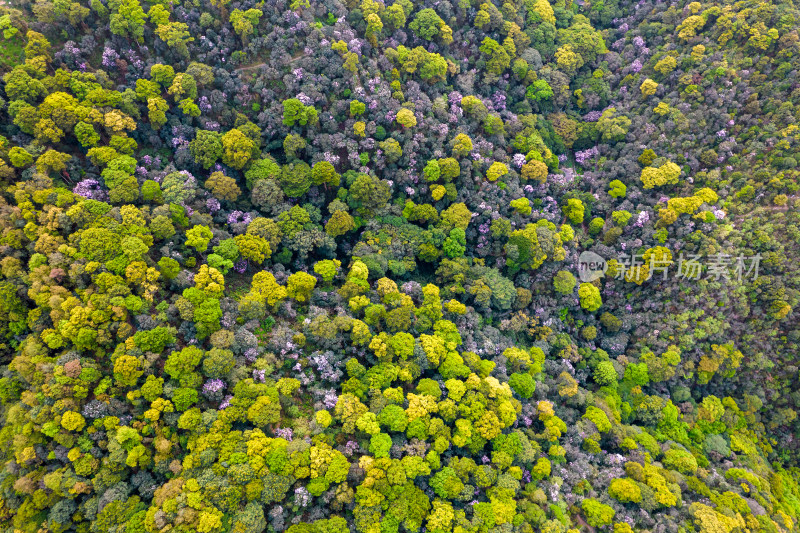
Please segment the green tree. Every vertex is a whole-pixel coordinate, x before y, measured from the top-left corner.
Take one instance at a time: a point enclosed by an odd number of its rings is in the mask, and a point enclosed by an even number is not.
[[[511,58],[505,48],[492,38],[485,37],[481,44],[480,49],[486,62],[487,71],[494,76],[498,76],[510,67]]]
[[[207,226],[197,225],[186,231],[187,240],[186,241],[186,245],[195,248],[198,252],[203,253],[207,251],[209,243],[213,237],[213,234]]]
[[[308,302],[313,291],[316,285],[316,278],[304,272],[296,272],[288,277],[287,282],[287,295],[292,298],[301,303]]]
[[[5,89],[6,95],[12,100],[23,100],[30,103],[34,102],[47,91],[44,85],[40,80],[32,78],[27,72],[20,67],[16,67],[8,73],[4,75]]]
[[[607,505],[603,504],[597,500],[592,498],[587,498],[581,503],[581,507],[586,517],[588,524],[594,527],[601,527],[611,524],[615,514],[614,509]]]
[[[397,112],[396,121],[404,127],[407,128],[413,127],[417,125],[417,120],[414,114],[410,109],[406,108],[402,108]]]
[[[429,41],[438,37],[442,43],[447,44],[451,43],[453,39],[451,29],[437,13],[432,9],[427,8],[419,10],[408,26],[414,34],[421,38]]]
[[[526,97],[531,100],[538,102],[543,102],[552,99],[554,95],[552,88],[546,80],[537,80],[527,87]]]
[[[234,128],[225,133],[221,138],[222,148],[222,162],[227,165],[238,170],[244,167],[252,157],[254,149],[257,147],[255,143],[239,129]]]
[[[194,140],[189,143],[190,151],[195,161],[206,169],[212,167],[223,154],[222,134],[218,132],[198,129]]]
[[[553,279],[553,284],[556,291],[562,294],[571,294],[574,290],[576,283],[576,279],[574,275],[568,271],[560,270],[556,274]]]
[[[258,24],[263,13],[263,11],[252,8],[245,11],[238,9],[234,9],[230,14],[229,19],[235,31],[245,43],[248,39],[254,32],[255,28]]]
[[[23,148],[14,146],[9,151],[9,159],[13,166],[20,168],[28,166],[33,163],[34,160],[32,155]]]
[[[601,133],[602,141],[611,143],[623,140],[627,134],[631,124],[631,120],[627,117],[623,115],[616,115],[616,109],[612,107],[605,109],[597,123],[597,130]]]
[[[341,261],[326,259],[316,262],[314,265],[314,272],[322,277],[323,280],[326,284],[332,281],[338,272],[341,266]]]
[[[359,116],[365,113],[366,109],[366,104],[357,100],[352,100],[349,107],[350,111],[350,115],[353,117]]]
[[[583,203],[578,199],[572,198],[567,200],[567,204],[561,208],[562,210],[569,221],[574,224],[580,224],[584,221],[585,209]]]
[[[205,183],[205,187],[210,190],[214,196],[222,200],[225,200],[233,202],[240,196],[241,191],[236,183],[236,180],[218,171],[213,173]]]
[[[143,38],[146,15],[138,0],[112,0],[108,2],[113,14],[110,15],[110,30],[113,34],[125,37],[129,37],[139,41]]]
[[[581,283],[579,289],[580,306],[590,312],[596,312],[602,305],[602,301],[599,289],[590,283]]]
[[[598,363],[594,370],[592,375],[595,382],[602,386],[612,386],[616,384],[618,379],[617,373],[611,361],[603,361]]]
[[[355,222],[352,216],[344,210],[338,210],[333,212],[329,220],[325,225],[325,230],[327,234],[333,237],[337,237],[343,235],[352,230],[355,229]]]
[[[175,75],[174,79],[167,90],[168,94],[172,96],[175,102],[188,98],[194,100],[197,96],[197,84],[195,79],[191,75],[184,73],[180,73]]]
[[[535,390],[535,382],[529,374],[513,373],[509,378],[509,384],[514,391],[523,398],[527,399],[531,397]]]
[[[304,126],[308,124],[313,125],[318,122],[318,111],[312,106],[305,106],[301,101],[296,98],[293,98],[283,101],[284,114],[283,115],[283,123],[287,126],[293,126],[297,124]]]
[[[616,198],[624,198],[627,193],[627,188],[625,184],[619,180],[614,180],[609,183],[610,188],[608,193],[611,197]]]
[[[279,183],[283,191],[287,196],[296,198],[304,195],[310,188],[312,184],[313,175],[312,170],[307,163],[299,161],[295,161],[282,166]]]
[[[311,173],[312,182],[316,185],[329,185],[333,187],[339,187],[341,177],[336,171],[333,165],[327,161],[319,161],[313,165]]]
[[[270,156],[253,161],[245,173],[246,183],[249,190],[254,190],[258,181],[267,179],[276,180],[280,177],[281,172],[281,168],[274,158]]]
[[[242,257],[256,264],[261,264],[272,255],[272,251],[269,242],[261,236],[250,234],[244,235],[236,235],[235,242],[239,252]]]
[[[187,44],[195,40],[188,31],[188,24],[181,22],[169,22],[157,26],[155,31],[156,35],[170,47],[176,51],[182,57],[189,59],[189,52]]]
[[[461,228],[453,228],[443,243],[443,249],[448,258],[462,257],[466,249],[466,236],[464,230]]]
[[[148,99],[148,117],[152,129],[158,131],[167,121],[166,112],[169,108],[169,106],[163,98],[157,96]]]
[[[90,148],[97,145],[100,139],[100,137],[93,125],[86,122],[78,122],[74,128],[74,132],[77,139],[84,148]]]
[[[187,383],[191,375],[204,358],[204,352],[195,346],[189,346],[179,351],[173,351],[167,358],[164,368],[164,372],[174,379],[182,383]]]
[[[166,65],[158,63],[151,66],[150,71],[150,75],[153,81],[159,84],[164,89],[170,87],[175,77],[175,73],[174,68],[170,65]]]

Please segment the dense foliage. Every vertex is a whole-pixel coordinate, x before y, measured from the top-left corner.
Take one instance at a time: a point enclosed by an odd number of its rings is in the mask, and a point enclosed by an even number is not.
[[[794,311],[800,302],[800,207],[797,150],[800,132],[800,8],[788,1],[701,2],[402,0],[175,0],[12,0],[0,7],[2,94],[0,112],[0,531],[7,533],[332,532],[574,533],[579,531],[743,533],[800,531],[800,329]],[[587,250],[608,261],[604,277],[579,276],[578,257]]]

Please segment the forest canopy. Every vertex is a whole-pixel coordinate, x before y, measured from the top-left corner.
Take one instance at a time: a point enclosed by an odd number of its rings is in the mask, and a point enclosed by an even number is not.
[[[784,533],[800,531],[800,325],[800,207],[797,151],[800,134],[800,9],[791,1],[721,1],[409,0],[9,0],[0,9],[0,533],[580,533]]]

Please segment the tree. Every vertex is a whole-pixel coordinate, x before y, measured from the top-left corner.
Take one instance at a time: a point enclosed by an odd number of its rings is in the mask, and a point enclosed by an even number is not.
[[[509,379],[509,384],[514,391],[521,397],[526,399],[531,398],[535,390],[535,382],[529,374],[513,373]]]
[[[643,184],[643,189],[651,189],[660,186],[676,184],[681,173],[681,169],[677,164],[668,161],[659,167],[647,167],[642,170],[640,178]]]
[[[397,1],[387,7],[382,15],[383,21],[396,29],[401,29],[405,27],[407,19],[406,14],[402,6]]]
[[[270,179],[275,180],[279,178],[281,173],[281,167],[270,155],[269,157],[254,160],[245,173],[246,182],[248,189],[253,190],[258,181]]]
[[[37,171],[46,174],[50,172],[62,172],[66,167],[66,163],[70,161],[73,157],[68,154],[49,149],[36,160]]]
[[[391,197],[391,192],[386,182],[374,176],[363,174],[359,174],[350,187],[349,194],[353,207],[365,209],[375,209],[381,207],[387,203]]]
[[[39,117],[52,119],[56,126],[66,131],[72,130],[78,121],[78,113],[81,111],[79,101],[72,96],[63,92],[55,92],[48,95],[39,107]]]
[[[365,113],[366,109],[366,104],[357,100],[352,100],[349,106],[350,112],[350,116],[354,117],[359,116]]]
[[[584,65],[583,57],[575,52],[571,44],[566,44],[557,49],[555,54],[558,67],[567,74],[571,76]]]
[[[677,62],[675,58],[668,55],[659,60],[654,66],[654,70],[661,74],[661,75],[665,77],[677,67]]]
[[[533,224],[527,224],[525,228],[512,232],[504,248],[507,259],[507,263],[513,270],[518,269],[535,269],[539,267],[547,257],[539,241],[539,235],[537,231],[537,225]]]
[[[299,153],[307,147],[306,141],[301,135],[288,134],[284,140],[283,145],[284,151],[288,159],[293,159],[297,158]]]
[[[31,135],[35,134],[34,129],[40,121],[40,117],[36,108],[21,100],[15,100],[12,105],[10,112],[14,119],[14,124],[19,126],[20,130]]]
[[[213,348],[205,354],[202,363],[202,371],[205,376],[209,378],[216,379],[224,378],[235,367],[236,361],[232,351],[218,348]]]
[[[328,221],[325,225],[325,230],[327,234],[333,237],[337,237],[343,235],[352,230],[355,229],[355,222],[352,216],[345,211],[338,211],[338,210],[333,213]]]
[[[588,524],[594,527],[600,527],[611,524],[615,514],[614,509],[607,505],[603,504],[597,500],[592,498],[586,498],[581,502],[581,507],[586,517]]]
[[[167,90],[168,94],[172,96],[175,102],[186,98],[195,99],[197,96],[197,84],[195,80],[190,74],[183,73],[176,74]]]
[[[170,47],[176,50],[180,56],[188,59],[189,53],[187,43],[194,41],[194,39],[188,31],[188,24],[181,22],[166,22],[168,23],[158,25],[155,31],[156,35]]]
[[[243,258],[251,261],[256,264],[261,264],[272,255],[272,251],[269,242],[264,238],[260,236],[252,234],[236,235],[235,242],[240,254]]]
[[[213,173],[205,183],[205,187],[210,190],[214,196],[222,200],[225,200],[233,202],[238,198],[241,193],[241,191],[237,185],[236,180],[223,174],[224,173],[218,171]]]
[[[151,66],[150,70],[150,74],[152,81],[158,83],[161,87],[165,89],[171,86],[172,83],[175,78],[175,73],[174,68],[170,65],[166,65],[158,63]]]
[[[546,80],[535,80],[531,85],[528,86],[526,93],[526,97],[531,100],[538,102],[543,102],[552,99],[554,95],[553,89]]]
[[[580,224],[583,222],[585,214],[585,209],[583,203],[578,199],[572,198],[567,200],[567,204],[561,208],[562,210],[568,220],[574,224]]]
[[[225,133],[221,138],[222,148],[222,162],[238,170],[244,167],[253,155],[253,151],[257,148],[256,144],[247,136],[241,130],[234,128]]]
[[[145,21],[146,15],[138,0],[111,0],[109,6],[113,12],[110,17],[110,29],[113,34],[125,37],[129,37],[139,41],[143,38]]]
[[[509,68],[511,62],[511,58],[505,48],[492,38],[485,37],[481,44],[480,49],[484,56],[488,73],[496,77],[502,74],[505,70]]]
[[[10,14],[4,14],[0,19],[0,28],[3,32],[3,38],[8,40],[14,37],[19,31],[15,26],[14,28],[11,18]]]
[[[245,43],[248,39],[254,32],[255,28],[258,24],[263,13],[263,11],[252,8],[245,11],[238,9],[234,9],[230,14],[229,19],[235,31]]]
[[[29,30],[26,35],[27,43],[25,47],[25,59],[28,60],[39,58],[43,58],[45,62],[49,62],[52,58],[51,51],[51,46],[47,38],[42,34],[35,31]]]
[[[408,26],[418,37],[430,41],[437,37],[444,44],[449,44],[453,41],[452,30],[444,21],[433,9],[426,8],[419,11]]]
[[[11,100],[23,100],[27,102],[33,102],[48,91],[40,80],[32,78],[26,71],[18,67],[4,75],[3,79],[6,84],[5,88],[6,94]]]
[[[464,230],[461,228],[453,228],[443,243],[443,250],[448,257],[453,258],[462,256],[466,250],[466,238]]]
[[[576,279],[573,274],[567,271],[561,270],[556,273],[553,280],[554,289],[561,294],[571,294],[574,290],[576,283]]]
[[[148,99],[148,115],[150,123],[152,129],[158,131],[167,121],[166,112],[169,108],[169,106],[163,98],[159,97],[153,97]]]
[[[207,226],[197,225],[186,231],[187,240],[186,241],[186,245],[195,248],[198,252],[203,253],[207,251],[209,243],[213,237],[213,234]]]
[[[401,45],[396,50],[392,49],[387,50],[387,56],[395,62],[400,64],[402,70],[410,74],[418,72],[421,78],[431,83],[445,80],[448,72],[448,63],[442,56],[436,53],[430,52],[421,46],[410,49]],[[395,95],[401,95],[402,93],[398,86]]]
[[[90,148],[96,146],[100,139],[100,136],[95,129],[93,125],[83,121],[77,123],[74,128],[74,133],[77,139],[84,148]]]
[[[29,153],[23,148],[14,146],[9,151],[9,159],[13,166],[20,168],[28,166],[33,163],[33,156]]]
[[[322,277],[323,280],[326,284],[332,281],[338,272],[341,266],[341,262],[338,260],[325,259],[317,262],[314,265],[314,272]]]
[[[119,356],[114,363],[114,374],[115,380],[119,385],[127,387],[135,386],[138,379],[144,373],[141,369],[141,364],[138,358],[127,355]]]
[[[79,413],[72,411],[66,411],[61,418],[61,424],[66,430],[71,431],[80,432],[85,426],[85,420],[83,416]]]
[[[403,155],[402,148],[396,139],[390,138],[379,143],[379,146],[384,153],[385,158],[388,163],[394,163]]]
[[[396,121],[404,127],[407,128],[413,127],[417,125],[417,121],[412,110],[406,108],[402,108],[397,112]]]
[[[329,185],[333,187],[338,187],[340,184],[340,176],[336,171],[333,165],[327,161],[319,161],[313,165],[311,173],[312,182],[316,185]]]
[[[602,300],[600,294],[599,289],[590,283],[581,283],[579,289],[580,306],[590,312],[596,312],[602,305]]]
[[[315,125],[318,121],[318,111],[312,106],[306,106],[298,98],[292,98],[283,101],[284,114],[283,115],[283,124],[287,126],[294,126],[296,123],[302,126],[309,125]]]
[[[316,278],[304,272],[296,272],[288,277],[287,282],[287,295],[300,303],[308,302],[316,284]]]
[[[169,21],[170,12],[166,8],[165,6],[158,4],[151,6],[147,14],[147,15],[151,23],[154,23],[156,26],[168,23]]]
[[[294,161],[283,166],[280,174],[279,183],[283,191],[287,196],[295,198],[303,196],[311,187],[313,176],[312,170],[307,163],[299,161]]]
[[[615,386],[618,380],[618,376],[613,364],[609,361],[601,361],[595,368],[593,372],[593,378],[595,382],[602,386]]]
[[[454,157],[463,157],[468,155],[472,152],[473,148],[473,144],[471,139],[465,134],[459,133],[454,139],[452,152]]]
[[[176,204],[183,204],[195,197],[195,179],[192,175],[185,171],[180,172],[171,172],[164,177],[161,183],[161,188],[165,202]]]
[[[616,116],[616,109],[612,107],[605,109],[597,123],[597,128],[601,135],[603,141],[611,143],[623,140],[627,134],[629,128],[631,124],[631,120],[625,116]]]
[[[647,78],[641,83],[640,88],[641,94],[646,97],[654,95],[658,87],[658,83],[651,79]]]
[[[627,193],[627,188],[625,184],[619,180],[614,180],[609,183],[610,188],[608,193],[611,197],[616,198],[624,198]]]
[[[537,160],[532,160],[522,165],[521,173],[523,180],[531,180],[538,181],[541,185],[546,182],[548,174],[548,168],[546,164]]]
[[[373,46],[377,46],[377,38],[381,33],[383,29],[383,23],[378,15],[374,13],[372,13],[366,16],[367,27],[366,30],[366,35],[368,39]]]
[[[602,33],[594,29],[588,19],[582,15],[576,15],[572,20],[572,24],[568,27],[558,31],[559,42],[569,45],[575,52],[581,56],[582,63],[590,63],[594,62],[598,55],[608,53]]]
[[[195,369],[204,358],[204,352],[195,346],[188,346],[179,351],[174,351],[170,353],[164,365],[164,372],[174,379],[182,383],[188,383]]]
[[[487,171],[487,179],[491,182],[497,181],[500,178],[508,173],[508,167],[503,163],[498,162],[494,162]]]
[[[222,136],[219,132],[203,130],[198,129],[194,140],[189,143],[190,151],[195,161],[206,169],[214,165],[223,154]]]

